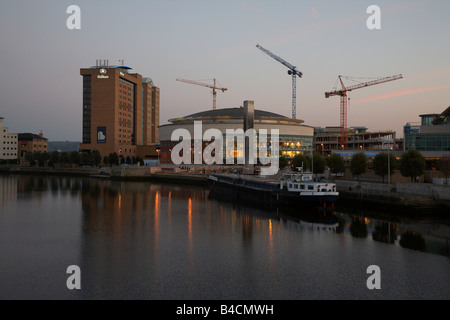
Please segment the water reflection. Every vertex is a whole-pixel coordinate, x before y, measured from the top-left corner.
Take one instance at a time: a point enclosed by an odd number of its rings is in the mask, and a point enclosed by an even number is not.
[[[430,219],[412,219],[397,217],[393,214],[390,218],[377,219],[364,212],[349,214],[339,211],[298,209],[295,213],[291,211],[266,209],[248,205],[233,203],[209,192],[208,188],[145,183],[134,183],[96,179],[52,176],[0,176],[0,208],[29,199],[40,199],[46,194],[53,196],[68,195],[72,197],[80,197],[84,216],[83,222],[86,235],[91,237],[98,232],[108,232],[110,237],[119,241],[123,236],[124,228],[132,225],[136,238],[151,230],[155,248],[160,248],[163,236],[170,240],[173,232],[182,232],[179,224],[174,225],[173,214],[179,215],[184,211],[186,215],[186,243],[191,252],[195,243],[195,228],[198,221],[212,229],[229,225],[236,230],[240,230],[243,246],[252,246],[255,229],[264,229],[269,236],[269,248],[273,247],[276,234],[274,221],[286,220],[317,229],[328,228],[337,234],[348,232],[352,237],[365,239],[370,235],[372,240],[411,249],[449,256],[450,225],[448,221],[434,221]],[[219,221],[218,226],[211,226],[212,216]]]
[[[430,219],[410,219],[384,215],[382,219],[366,211],[350,214],[344,209],[306,209],[301,207],[275,210],[219,199],[206,188],[193,186],[112,181],[106,179],[0,175],[0,238],[0,252],[5,262],[0,273],[0,298],[17,291],[17,297],[38,297],[43,291],[38,289],[50,287],[54,297],[73,297],[65,288],[64,268],[71,264],[79,265],[83,273],[83,291],[74,294],[76,298],[82,298],[229,299],[259,299],[373,297],[373,292],[368,292],[365,285],[365,269],[375,260],[390,270],[391,280],[384,283],[394,290],[385,287],[383,293],[392,291],[394,299],[398,288],[416,297],[423,286],[428,286],[427,293],[433,297],[445,294],[450,289],[443,287],[448,281],[448,259],[436,255],[449,255],[449,223]],[[416,282],[402,282],[404,275],[415,274]],[[54,274],[59,274],[63,281],[58,278],[49,287],[48,282]],[[436,271],[423,274],[417,264]],[[416,255],[418,249],[435,255]],[[46,270],[42,277],[36,276],[36,270]],[[363,286],[357,285],[362,271]],[[439,275],[431,279],[426,278],[427,274]],[[29,282],[35,289],[31,295]]]

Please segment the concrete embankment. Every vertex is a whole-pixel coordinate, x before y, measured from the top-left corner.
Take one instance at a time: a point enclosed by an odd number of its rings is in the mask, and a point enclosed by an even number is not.
[[[98,169],[94,168],[60,168],[38,167],[34,167],[12,166],[8,167],[0,167],[0,173],[28,174],[43,175],[56,175],[79,176],[89,176],[94,175],[98,173]]]
[[[336,181],[337,189],[340,194],[340,201],[348,203],[372,205],[391,209],[398,207],[411,209],[412,211],[423,210],[437,211],[450,209],[450,186],[446,186],[420,183],[406,183],[400,182],[391,185],[385,184],[348,181]]]
[[[163,172],[158,168],[154,167],[113,167],[110,172],[110,178],[114,180],[137,181],[143,181],[166,182],[173,183],[186,184],[207,185],[207,179],[206,175],[201,174],[197,173],[187,172],[177,172],[173,171]]]

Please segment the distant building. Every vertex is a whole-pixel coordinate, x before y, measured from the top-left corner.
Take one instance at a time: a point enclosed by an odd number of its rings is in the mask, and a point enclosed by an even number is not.
[[[17,160],[18,154],[18,138],[17,134],[9,133],[9,129],[6,127],[4,127],[4,118],[0,116],[0,160]]]
[[[31,133],[18,133],[19,151],[19,155],[20,163],[23,163],[27,152],[48,152],[48,139],[45,138],[42,132],[39,135]]]
[[[151,146],[158,142],[158,134],[160,99],[160,89],[156,87],[150,78],[144,78],[139,74],[130,72],[131,68],[122,64],[110,66],[108,61],[97,61],[96,66],[79,69],[83,79],[83,117],[82,142],[80,146],[80,151],[90,152],[97,149],[103,157],[115,152],[123,159],[135,157],[139,154],[138,150],[139,146]]]
[[[426,114],[420,115],[421,119],[421,123],[407,123],[404,127],[404,150],[407,151],[411,149],[428,152],[435,151],[450,151],[450,107],[449,107],[440,114]]]
[[[347,129],[347,146],[346,150],[354,150],[358,151],[371,150],[379,151],[386,150],[398,150],[402,149],[402,139],[396,139],[396,133],[393,131],[369,132],[366,127],[352,127]],[[323,128],[315,128],[314,134],[315,142],[315,150],[324,156],[328,156],[338,150],[342,150],[343,149],[339,142],[340,141],[341,129],[340,127],[327,127]]]
[[[192,137],[194,137],[194,121],[202,121],[202,136],[207,129],[219,129],[225,138],[227,129],[234,130],[244,128],[244,107],[238,108],[228,108],[209,110],[189,115],[179,118],[169,120],[170,124],[166,124],[159,127],[161,149],[159,154],[161,163],[172,164],[171,155],[172,148],[180,142],[178,141],[171,141],[172,132],[177,129],[185,129],[189,131]],[[254,128],[258,132],[262,129],[266,129],[268,134],[274,129],[279,129],[279,154],[291,160],[295,155],[305,153],[310,154],[313,149],[313,138],[314,128],[303,124],[304,120],[290,118],[270,112],[254,109]],[[231,156],[236,159],[243,157],[243,146],[236,144],[235,149]],[[206,147],[209,142],[203,142],[202,150]],[[271,141],[269,141],[268,150],[271,150]],[[224,150],[226,149],[226,143],[224,138]],[[224,151],[224,157],[228,156]],[[191,154],[192,160],[195,155]]]

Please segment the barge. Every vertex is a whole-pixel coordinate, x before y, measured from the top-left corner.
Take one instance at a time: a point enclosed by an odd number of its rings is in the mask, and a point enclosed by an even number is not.
[[[208,176],[208,180],[211,190],[217,194],[227,195],[231,196],[234,200],[250,201],[254,200],[261,204],[280,205],[308,205],[333,206],[338,199],[340,193],[336,191],[336,185],[334,182],[322,181],[314,181],[312,174],[306,173],[289,173],[283,175],[280,179],[276,180],[257,176],[229,174],[212,174]]]

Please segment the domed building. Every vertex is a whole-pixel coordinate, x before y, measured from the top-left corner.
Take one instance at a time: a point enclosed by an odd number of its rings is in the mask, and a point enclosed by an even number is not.
[[[170,124],[162,125],[158,127],[161,147],[160,156],[160,160],[162,164],[172,164],[171,151],[180,141],[172,141],[172,133],[177,129],[186,129],[194,138],[194,123],[200,121],[202,125],[202,134],[209,129],[216,129],[221,131],[224,138],[228,129],[235,130],[244,128],[244,120],[245,116],[244,107],[237,108],[229,108],[209,110],[169,120]],[[252,115],[254,122],[254,129],[258,132],[262,129],[266,129],[269,135],[273,129],[279,129],[279,154],[289,159],[293,157],[297,154],[306,153],[311,153],[313,146],[314,127],[304,125],[304,120],[290,118],[271,112],[255,109]],[[242,156],[237,150],[234,157]],[[203,142],[203,150],[208,143],[209,142]],[[225,138],[224,140],[224,150],[225,148]]]

